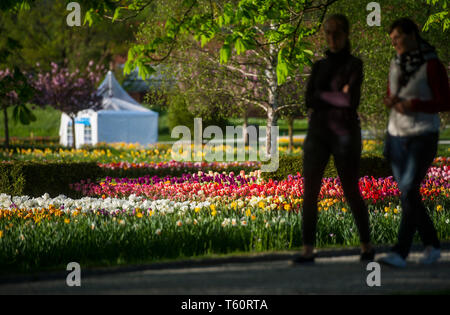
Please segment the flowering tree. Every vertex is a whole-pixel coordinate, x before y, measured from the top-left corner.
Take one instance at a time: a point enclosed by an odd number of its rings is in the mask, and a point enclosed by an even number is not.
[[[72,147],[75,148],[75,119],[78,112],[90,108],[97,109],[101,104],[102,97],[97,92],[97,86],[100,80],[100,75],[103,71],[101,66],[97,65],[94,73],[93,64],[92,60],[87,67],[85,74],[76,69],[73,73],[66,67],[60,67],[54,63],[51,64],[51,71],[46,73],[38,73],[37,77],[33,83],[37,91],[35,102],[42,106],[48,105],[68,115],[72,121],[72,126],[73,140]]]
[[[240,93],[243,103],[252,103],[260,107],[267,113],[266,145],[267,155],[271,154],[271,127],[277,124],[278,117],[283,109],[290,106],[299,106],[298,102],[291,104],[282,103],[281,86],[294,79],[296,73],[302,73],[304,67],[311,64],[313,53],[308,47],[307,38],[318,32],[328,7],[337,0],[306,1],[268,0],[214,1],[191,0],[177,2],[181,12],[176,12],[164,21],[165,28],[163,33],[131,47],[125,69],[126,73],[138,66],[142,77],[152,73],[152,64],[163,62],[178,51],[180,39],[188,35],[196,39],[202,48],[206,48],[208,43],[214,43],[215,49],[210,56],[216,63],[216,68],[220,65],[236,78],[233,82],[240,83],[249,93]],[[221,90],[234,91],[230,94],[238,96],[236,84],[230,85],[222,84]],[[252,88],[253,84],[262,88]]]
[[[206,110],[219,107],[221,112],[234,116],[238,115],[244,117],[243,136],[245,142],[247,138],[247,122],[246,115],[248,111],[255,107],[267,112],[270,105],[267,92],[270,87],[268,80],[264,73],[266,67],[258,61],[258,56],[249,51],[241,56],[237,56],[224,65],[219,65],[217,51],[210,47],[201,47],[196,43],[192,43],[191,49],[185,49],[182,58],[175,58],[175,64],[189,64],[189,67],[179,67],[175,75],[181,84],[183,92],[194,107],[202,107]],[[301,115],[301,107],[303,100],[303,87],[305,80],[301,73],[292,74],[292,79],[278,87],[278,106],[276,114],[279,117],[284,117],[293,123],[293,117]],[[173,56],[180,56],[176,51]],[[211,112],[216,114],[216,110]]]
[[[19,122],[26,125],[37,119],[27,107],[26,104],[33,96],[34,92],[26,76],[17,68],[13,70],[8,69],[4,70],[0,70],[0,107],[3,111],[4,117],[5,139],[5,148],[9,148],[9,133],[7,107],[13,107],[13,118],[16,123]]]

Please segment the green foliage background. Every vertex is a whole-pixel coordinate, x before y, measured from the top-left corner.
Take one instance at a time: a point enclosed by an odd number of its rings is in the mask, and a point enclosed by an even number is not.
[[[165,23],[171,16],[182,16],[187,6],[178,5],[183,1],[167,1],[153,0],[151,5],[141,12],[136,18],[113,22],[107,19],[98,19],[105,10],[114,14],[116,6],[123,7],[120,11],[120,18],[136,9],[137,0],[122,1],[113,4],[112,2],[80,1],[83,17],[88,11],[96,22],[90,27],[86,25],[74,28],[66,25],[66,1],[37,0],[35,1],[2,1],[0,17],[0,33],[7,36],[0,36],[0,51],[8,46],[7,37],[14,38],[22,48],[6,59],[0,58],[0,69],[17,65],[26,70],[34,71],[36,63],[40,63],[42,67],[48,67],[51,61],[62,63],[66,58],[71,66],[83,68],[90,59],[108,66],[109,61],[117,54],[124,54],[138,44],[148,44],[151,38],[162,35]],[[344,13],[349,17],[352,26],[351,39],[354,54],[364,61],[365,78],[360,109],[363,128],[372,130],[374,134],[381,137],[387,123],[387,112],[382,103],[382,99],[386,92],[389,63],[394,54],[387,31],[390,25],[395,19],[406,16],[412,17],[420,26],[424,26],[429,17],[446,10],[443,6],[446,1],[389,0],[376,1],[381,4],[381,26],[369,27],[366,22],[367,16],[370,12],[365,9],[369,1],[339,0],[329,8],[327,14]],[[449,39],[448,28],[445,32],[439,23],[435,23],[424,36],[431,44],[436,46],[441,60],[447,68],[450,62],[448,45]],[[321,31],[311,41],[313,52],[318,54],[317,58],[321,58],[325,49],[325,42]],[[224,111],[223,116],[229,117],[230,107],[225,102],[221,107],[206,111],[203,115]],[[11,12],[5,11],[22,2],[29,3],[31,9]],[[182,52],[185,47],[183,43],[184,38],[180,35],[172,52]],[[441,115],[443,128],[449,123],[449,115]],[[208,101],[220,100],[219,96],[208,95]],[[32,125],[34,135],[40,134],[36,123]],[[216,3],[239,3],[239,1],[212,1]],[[181,65],[187,68],[192,67],[191,63]],[[98,16],[94,18],[96,9],[100,10]],[[187,102],[193,102],[192,97],[187,97]],[[125,7],[132,11],[126,13]],[[193,1],[184,1],[186,5]],[[141,27],[142,22],[148,27]],[[38,116],[38,120],[45,119]]]
[[[112,23],[108,21],[101,21],[93,27],[86,26],[76,27],[69,27],[66,22],[66,16],[70,12],[66,10],[67,1],[39,0],[33,2],[31,9],[17,12],[0,12],[0,34],[6,34],[18,42],[22,47],[6,59],[0,59],[0,68],[18,66],[23,70],[34,71],[37,62],[45,69],[49,69],[51,61],[60,64],[66,60],[70,67],[84,69],[90,60],[103,64],[107,67],[115,54],[126,54],[128,47],[134,38],[132,29],[134,22],[126,23]],[[7,44],[4,40],[0,40],[0,50]],[[82,7],[82,17],[86,12],[86,8]]]
[[[387,124],[388,112],[385,108],[382,101],[386,93],[390,60],[395,54],[388,34],[390,25],[397,19],[403,17],[410,17],[422,28],[431,14],[441,9],[427,5],[425,1],[403,0],[389,0],[377,1],[381,7],[381,26],[368,26],[366,22],[367,16],[370,12],[365,9],[369,1],[340,0],[330,8],[329,13],[344,13],[349,19],[351,26],[351,39],[353,54],[361,58],[364,63],[364,79],[360,109],[361,117],[363,125],[377,136],[381,137]],[[422,34],[425,39],[436,48],[440,59],[446,67],[450,66],[449,32],[444,32],[438,28],[432,28],[427,32]],[[443,128],[449,122],[448,115],[443,114],[442,119]]]

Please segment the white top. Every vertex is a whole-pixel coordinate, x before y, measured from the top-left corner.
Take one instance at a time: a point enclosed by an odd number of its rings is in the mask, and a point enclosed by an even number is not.
[[[439,132],[440,124],[439,114],[435,113],[431,114],[422,112],[408,112],[404,114],[400,113],[394,109],[391,109],[389,118],[388,129],[389,134],[393,136],[412,136],[432,132]],[[415,74],[410,79],[407,85],[401,89],[398,95],[399,99],[408,100],[419,99],[423,101],[431,100],[433,97],[431,89],[428,83],[428,77],[427,68],[428,62],[425,62]],[[398,81],[401,71],[400,66],[396,64],[394,58],[390,64],[389,85],[392,96],[398,89]]]

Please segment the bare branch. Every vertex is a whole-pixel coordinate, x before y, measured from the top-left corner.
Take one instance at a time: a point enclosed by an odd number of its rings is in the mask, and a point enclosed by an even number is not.
[[[275,110],[275,114],[276,113],[283,110],[283,109],[296,106],[300,106],[304,104],[303,103],[299,103],[295,102],[294,103],[290,103],[279,107]]]

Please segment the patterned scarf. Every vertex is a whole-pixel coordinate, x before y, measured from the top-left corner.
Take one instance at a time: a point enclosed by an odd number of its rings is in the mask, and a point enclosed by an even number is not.
[[[434,47],[422,40],[420,42],[419,49],[396,56],[395,59],[396,64],[400,66],[401,72],[399,79],[399,89],[405,87],[413,76],[420,68],[425,62],[431,59],[438,58]]]

